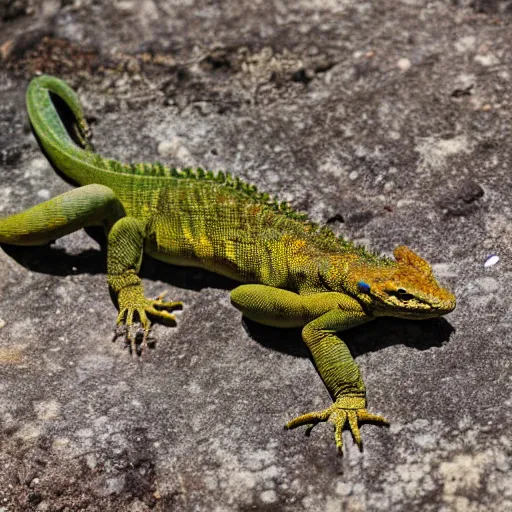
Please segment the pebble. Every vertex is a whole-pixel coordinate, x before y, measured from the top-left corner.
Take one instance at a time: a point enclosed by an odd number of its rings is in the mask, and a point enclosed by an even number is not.
[[[490,255],[484,263],[484,268],[488,268],[498,263],[500,258],[496,255]]]
[[[397,66],[400,70],[405,72],[406,71],[410,68],[412,64],[410,60],[406,58],[400,58],[397,63]]]

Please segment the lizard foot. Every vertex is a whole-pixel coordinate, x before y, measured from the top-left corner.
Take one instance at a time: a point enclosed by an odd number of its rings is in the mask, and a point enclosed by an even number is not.
[[[139,355],[143,352],[146,347],[151,327],[151,323],[148,316],[159,320],[168,325],[176,326],[176,321],[175,316],[170,312],[178,309],[182,309],[182,302],[174,301],[163,301],[167,292],[164,292],[154,299],[148,299],[144,296],[140,287],[134,286],[121,289],[118,295],[119,310],[119,314],[117,318],[117,328],[114,336],[114,340],[124,335],[126,343],[130,346],[132,351]],[[137,316],[138,322],[134,322]]]
[[[343,445],[342,434],[343,429],[347,422],[354,439],[361,450],[362,448],[362,442],[359,427],[359,423],[364,422],[373,422],[378,424],[389,425],[389,423],[384,417],[369,413],[366,409],[366,399],[361,397],[344,396],[339,398],[327,409],[302,415],[290,421],[284,428],[291,429],[304,425],[308,425],[307,435],[317,423],[326,421],[333,424],[335,429],[335,442],[337,448],[341,454]]]

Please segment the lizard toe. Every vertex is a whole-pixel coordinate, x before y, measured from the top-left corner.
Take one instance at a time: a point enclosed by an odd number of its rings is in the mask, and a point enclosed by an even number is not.
[[[347,412],[349,427],[352,433],[354,440],[360,449],[362,449],[362,444],[361,435],[358,423],[358,414],[352,410]]]
[[[163,321],[168,324],[176,325],[176,319],[174,315],[165,310],[161,310],[154,308],[156,307],[151,306],[151,307],[146,308],[147,313],[154,317],[155,317]]]
[[[359,422],[371,422],[379,424],[388,425],[390,424],[388,420],[382,416],[370,413],[369,413],[365,410],[359,410],[358,412],[357,410],[357,415]]]
[[[164,302],[160,300],[154,300],[151,304],[154,308],[163,309],[170,311],[179,310],[183,309],[183,303],[179,301],[166,301]]]

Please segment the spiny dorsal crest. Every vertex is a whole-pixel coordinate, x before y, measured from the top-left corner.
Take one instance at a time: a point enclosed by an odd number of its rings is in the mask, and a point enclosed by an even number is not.
[[[369,251],[363,246],[357,245],[341,236],[337,237],[327,225],[322,226],[308,219],[307,214],[297,211],[286,202],[281,202],[267,193],[258,191],[256,186],[248,183],[241,179],[221,170],[216,172],[205,170],[201,168],[170,168],[159,162],[153,163],[123,164],[114,160],[105,159],[96,154],[92,154],[94,164],[118,173],[143,176],[165,177],[179,179],[210,181],[235,190],[249,199],[265,206],[273,211],[284,215],[288,218],[298,221],[302,224],[304,231],[317,236],[328,244],[333,244],[345,251],[354,252],[368,262],[393,262],[387,258],[383,258]]]
[[[238,177],[234,177],[230,173],[220,170],[216,172],[212,171],[208,171],[201,168],[184,168],[168,167],[159,162],[151,163],[123,164],[114,160],[103,158],[95,154],[92,157],[95,165],[102,167],[106,167],[111,171],[118,173],[142,176],[165,177],[180,179],[211,181],[230,188],[243,194],[254,201],[267,206],[273,210],[282,213],[291,218],[308,222],[314,230],[316,225],[307,220],[307,215],[295,210],[286,202],[280,202],[266,193],[259,192],[256,186],[248,183]]]

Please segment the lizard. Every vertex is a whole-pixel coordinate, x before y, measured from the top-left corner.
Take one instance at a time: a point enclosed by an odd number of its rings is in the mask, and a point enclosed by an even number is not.
[[[173,168],[157,163],[125,164],[99,155],[93,150],[89,128],[76,93],[62,80],[46,75],[32,78],[26,93],[28,115],[36,137],[51,164],[68,179],[80,186],[23,211],[0,219],[0,243],[27,246],[43,245],[84,227],[103,225],[107,238],[107,282],[118,304],[117,325],[125,330],[128,343],[130,329],[136,329],[147,339],[153,319],[175,323],[174,310],[182,306],[181,302],[146,298],[139,273],[144,252],[166,263],[203,268],[228,277],[241,283],[230,292],[231,303],[246,317],[264,325],[287,328],[300,328],[317,370],[332,398],[332,404],[323,410],[303,414],[288,422],[284,428],[291,429],[305,425],[310,430],[317,422],[333,423],[336,448],[343,450],[342,430],[348,426],[357,445],[362,449],[360,423],[390,424],[385,418],[367,411],[365,385],[359,368],[341,337],[341,332],[383,316],[418,319],[438,317],[452,311],[456,304],[455,295],[439,285],[429,264],[404,244],[393,251],[394,258],[380,255],[335,234],[330,228],[313,222],[304,214],[258,190],[255,186],[224,172]]]

